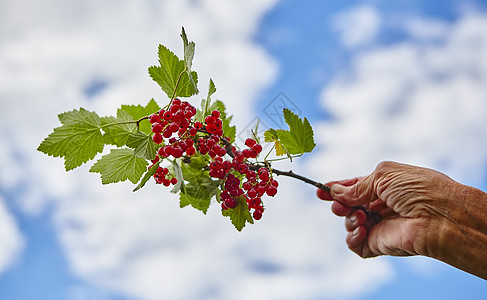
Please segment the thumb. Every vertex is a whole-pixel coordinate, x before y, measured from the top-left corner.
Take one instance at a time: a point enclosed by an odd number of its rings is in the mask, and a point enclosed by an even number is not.
[[[362,178],[353,185],[349,186],[345,186],[338,183],[333,184],[331,188],[331,195],[333,199],[342,203],[348,206],[357,206],[362,205],[368,203],[377,199],[377,196],[374,190],[374,186],[372,176],[369,176]]]

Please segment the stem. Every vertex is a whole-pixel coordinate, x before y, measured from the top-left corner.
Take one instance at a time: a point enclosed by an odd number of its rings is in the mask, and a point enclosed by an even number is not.
[[[279,176],[286,176],[291,177],[312,185],[325,191],[330,192],[330,187],[327,186],[321,183],[315,181],[303,176],[297,174],[292,171],[293,170],[288,171],[284,171],[272,168],[270,168],[271,172],[272,172]],[[232,145],[225,139],[227,138],[223,138],[221,139],[225,146],[226,151],[227,149],[227,154],[231,156],[232,158],[234,157],[234,153],[232,151]],[[261,166],[262,165],[256,164],[250,164],[250,168],[254,170],[258,170]],[[206,130],[201,130],[199,131],[207,133]]]
[[[297,174],[292,171],[293,170],[288,171],[284,171],[276,169],[271,169],[271,171],[279,176],[286,176],[291,177],[312,185],[328,192],[330,191],[330,187],[327,186],[321,183],[315,181],[303,176]]]
[[[129,121],[119,122],[107,124],[100,126],[100,128],[103,128],[111,126],[121,125],[126,124],[136,124],[137,126],[137,130],[139,130],[139,124],[142,120],[149,119],[150,116],[145,116],[137,120]]]
[[[182,76],[186,71],[186,66],[185,69],[179,74],[178,79],[176,83],[175,88],[171,97],[171,100],[169,104],[168,105],[169,107],[175,97],[176,93],[180,80]]]

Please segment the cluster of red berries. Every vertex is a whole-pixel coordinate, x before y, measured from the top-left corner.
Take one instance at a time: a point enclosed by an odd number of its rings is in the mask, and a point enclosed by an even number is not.
[[[174,99],[167,110],[162,109],[156,114],[150,115],[149,120],[152,125],[153,141],[157,144],[164,143],[157,151],[157,155],[151,167],[158,162],[160,158],[192,156],[198,151],[201,155],[206,155],[210,156],[209,172],[210,176],[224,181],[223,186],[224,188],[220,195],[223,210],[236,208],[240,199],[245,199],[249,210],[253,212],[253,218],[257,220],[261,219],[264,209],[261,198],[265,194],[273,197],[277,192],[278,182],[272,178],[270,171],[267,167],[257,168],[247,160],[257,158],[263,148],[256,140],[249,138],[245,141],[246,149],[240,151],[229,143],[229,139],[223,135],[223,123],[219,110],[214,110],[204,119],[204,123],[192,120],[196,113],[196,108],[187,102]],[[156,183],[167,186],[178,183],[176,178],[165,178],[169,173],[168,168],[158,167],[154,175]],[[223,158],[231,150],[232,161]],[[198,135],[198,131],[203,132],[203,135]]]
[[[261,167],[257,169],[248,163],[247,159],[252,158],[256,158],[262,150],[262,146],[253,139],[248,138],[245,142],[245,146],[250,147],[238,152],[234,146],[232,149],[234,156],[232,161],[225,161],[220,157],[216,157],[209,165],[209,174],[213,177],[225,180],[224,185],[224,189],[220,195],[222,202],[222,210],[235,208],[238,203],[238,197],[242,197],[246,200],[249,211],[253,210],[253,218],[258,221],[262,216],[264,209],[262,204],[261,197],[265,194],[273,197],[277,192],[278,182],[272,178],[267,167]],[[232,173],[233,170],[241,175],[245,176],[245,181],[242,182],[239,178]]]
[[[197,132],[197,128],[191,126],[191,119],[196,113],[196,108],[186,101],[181,101],[175,98],[172,102],[170,107],[166,110],[162,109],[156,114],[151,115],[149,118],[150,123],[152,124],[153,140],[156,144],[160,144],[163,142],[164,138],[169,139],[175,134],[181,137],[195,136]]]
[[[158,166],[156,171],[154,175],[152,176],[155,178],[156,184],[162,184],[167,187],[171,185],[172,184],[173,185],[177,184],[178,180],[174,177],[170,178],[166,178],[167,175],[169,175],[169,169]],[[155,156],[157,157],[152,161],[152,165],[148,168],[151,169],[159,160],[159,156]]]

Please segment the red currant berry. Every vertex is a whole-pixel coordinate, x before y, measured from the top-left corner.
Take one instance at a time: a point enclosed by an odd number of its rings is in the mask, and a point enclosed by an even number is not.
[[[245,145],[248,147],[253,147],[256,143],[256,141],[254,139],[248,138],[245,141]]]
[[[158,149],[158,152],[159,156],[163,157],[167,157],[167,156],[165,152],[165,147],[162,147]]]
[[[235,199],[231,198],[228,199],[224,201],[225,205],[225,206],[231,209],[235,208],[237,205],[237,201]]]
[[[262,217],[262,212],[260,210],[256,210],[253,212],[253,216],[254,220],[260,220]]]
[[[172,116],[171,112],[169,111],[165,111],[164,116],[164,120],[169,121],[171,120]]]
[[[153,140],[156,144],[160,144],[163,140],[163,136],[159,133],[156,133],[155,135],[154,133]]]
[[[171,123],[173,124],[169,125],[169,130],[170,128],[171,132],[175,133],[178,132],[179,128],[179,126],[175,123]]]
[[[163,131],[163,127],[162,124],[157,122],[158,123],[154,123],[152,126],[152,132],[157,133],[161,133]]]
[[[258,155],[262,150],[262,146],[259,144],[254,144],[256,145],[252,146],[252,150],[256,152]]]
[[[247,194],[250,198],[254,198],[257,197],[258,194],[256,190],[254,189],[250,189]]]
[[[169,173],[169,169],[167,168],[163,168],[162,171],[162,175],[164,176],[168,174]]]
[[[172,131],[168,128],[166,128],[163,133],[163,137],[166,138],[170,138],[172,135]]]
[[[206,116],[205,119],[205,123],[209,125],[209,124],[213,124],[215,123],[215,119],[210,115],[208,116]]]
[[[267,195],[272,196],[276,195],[277,191],[277,188],[275,186],[271,185],[267,187],[266,190]]]
[[[197,133],[197,129],[193,127],[189,128],[188,132],[190,136],[195,136]]]
[[[194,123],[194,128],[198,129],[197,130],[202,128],[202,123],[198,121]]]
[[[251,156],[251,152],[253,152],[249,149],[244,149],[242,152],[242,156],[243,154],[245,158],[250,158]]]
[[[194,147],[193,146],[189,147],[186,151],[186,153],[189,157],[190,156],[194,155],[196,151]]]
[[[177,178],[173,177],[172,179],[171,177],[170,183],[173,185],[177,184],[178,181]]]
[[[217,110],[213,110],[211,114],[212,117],[216,119],[220,117],[220,112]]]
[[[150,116],[149,121],[152,124],[160,121],[159,115],[158,114],[154,114]]]

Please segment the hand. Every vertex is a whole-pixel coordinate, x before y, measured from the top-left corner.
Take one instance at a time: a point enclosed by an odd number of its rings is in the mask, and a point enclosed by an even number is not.
[[[459,184],[445,175],[434,170],[391,162],[383,162],[368,176],[354,179],[327,183],[331,188],[331,194],[319,189],[316,196],[324,200],[334,200],[331,211],[339,216],[345,216],[345,225],[348,232],[346,241],[350,249],[363,258],[383,255],[403,256],[408,255],[424,255],[433,257],[480,276],[487,278],[487,264],[485,258],[487,251],[487,199],[485,192]],[[381,219],[375,219],[365,212],[370,212],[380,215]]]

